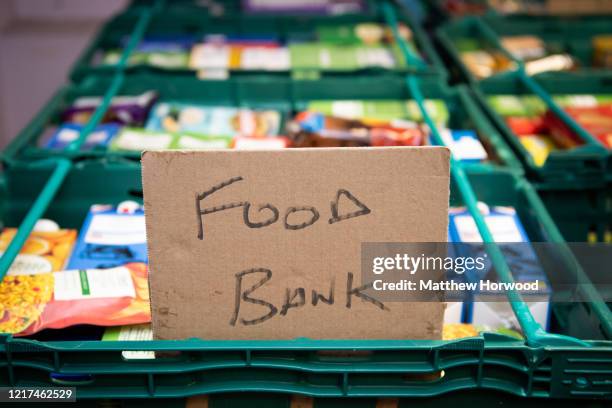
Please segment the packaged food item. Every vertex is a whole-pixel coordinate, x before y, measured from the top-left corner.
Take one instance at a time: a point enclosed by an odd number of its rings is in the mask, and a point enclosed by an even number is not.
[[[500,248],[511,271],[515,282],[537,284],[537,290],[519,291],[536,321],[543,327],[547,329],[549,317],[550,286],[546,275],[524,229],[515,209],[510,207],[489,207],[483,203],[478,204],[496,243],[500,244]],[[496,331],[501,328],[521,331],[520,327],[504,292],[491,285],[481,286],[480,282],[500,282],[490,261],[487,261],[487,267],[481,270],[475,268],[465,271],[466,278],[470,281],[479,283],[476,291],[471,292],[472,298],[467,301],[467,322]],[[449,230],[452,241],[458,243],[483,243],[472,215],[464,208],[451,208],[449,212],[450,218]],[[485,255],[485,247],[481,245],[458,245],[460,251],[467,252],[466,255],[476,257]]]
[[[516,134],[520,136],[523,135],[539,134],[547,132],[543,117],[522,117],[510,116],[505,118],[506,123],[511,130]]]
[[[40,220],[24,244],[0,285],[0,332],[7,333],[18,333],[26,329],[36,321],[42,314],[46,304],[52,299],[53,287],[52,272],[62,269],[71,253],[76,237],[76,230],[66,229],[60,229],[56,223],[50,220]],[[17,232],[16,228],[5,228],[0,235],[0,257],[7,248]]]
[[[145,37],[135,48],[130,55],[127,62],[128,66],[143,64],[164,69],[183,69],[187,68],[189,56],[189,52],[192,46],[196,41],[195,36],[183,35],[172,35],[164,34]],[[116,49],[111,49],[104,52],[101,58],[100,64],[105,65],[114,65],[118,63],[122,56],[124,48],[128,45],[129,37],[124,37],[121,41],[121,47]]]
[[[387,69],[400,68],[405,66],[405,61],[398,47],[384,46],[341,45],[311,42],[293,43],[289,45],[289,51],[292,70],[318,70],[341,71],[349,71],[375,67]]]
[[[451,151],[455,159],[466,162],[481,162],[487,160],[488,156],[486,151],[475,132],[471,130],[458,130],[442,129],[439,133],[444,143]]]
[[[492,95],[487,98],[488,102],[495,111],[502,116],[507,117],[511,116],[518,117],[537,117],[542,115],[547,111],[547,106],[542,99],[535,95]]]
[[[48,141],[45,147],[51,149],[62,149],[66,147],[71,143],[77,140],[84,126],[78,124],[66,123],[59,126]],[[115,136],[121,127],[116,124],[109,123],[98,125],[87,137],[81,148],[83,150],[88,150],[97,147],[103,147],[108,145]]]
[[[601,34],[593,37],[592,41],[593,47],[593,65],[597,67],[606,68],[612,68],[612,34]]]
[[[558,147],[565,149],[570,149],[582,145],[583,141],[575,133],[565,122],[551,111],[548,111],[544,116],[543,120],[550,136]]]
[[[142,263],[130,263],[117,268],[105,269],[69,270],[49,273],[25,274],[7,276],[0,286],[0,292],[3,299],[1,303],[3,320],[0,324],[0,331],[20,336],[33,334],[41,330],[50,328],[57,329],[79,324],[88,324],[104,326],[143,323],[150,322],[150,310],[148,290],[147,267]]]
[[[373,121],[374,122],[379,121],[388,122],[400,119],[417,122],[423,122],[423,118],[417,103],[412,100],[408,101],[394,100],[340,100],[336,101],[314,100],[307,103],[307,110],[318,112],[331,116],[347,119],[361,120],[367,122]],[[427,99],[424,103],[425,109],[433,121],[438,125],[445,126],[449,119],[449,112],[446,105],[442,100],[432,99]]]
[[[128,263],[147,263],[147,254],[144,210],[139,204],[131,201],[127,201],[116,207],[109,205],[95,205],[91,207],[81,230],[74,250],[68,262],[67,269],[99,269],[110,268],[124,265]]]
[[[531,155],[536,166],[540,167],[544,165],[549,155],[552,151],[558,150],[553,140],[549,136],[540,134],[528,134],[519,136],[519,140],[524,147],[529,153]]]
[[[157,93],[154,91],[148,91],[140,95],[130,96],[116,96],[112,98],[111,103],[102,121],[106,123],[117,123],[130,126],[142,126],[147,118],[150,109],[157,98]],[[84,96],[74,100],[71,106],[62,113],[62,121],[84,125],[90,120],[91,116],[101,103],[103,98],[98,96],[90,97]]]
[[[258,138],[255,138],[235,137],[232,142],[232,148],[240,150],[268,150],[281,149],[286,148],[291,146],[291,142],[288,138],[284,137]]]
[[[222,149],[229,148],[232,139],[224,137],[211,137],[198,134],[184,133],[157,132],[139,128],[123,128],[111,144],[110,150],[115,151],[138,151],[162,149],[177,149],[192,150],[215,149]]]
[[[476,337],[480,334],[472,324],[462,323],[446,323],[443,325],[443,329],[442,340],[452,340],[471,337]]]
[[[369,124],[363,121],[327,116],[317,112],[305,111],[297,114],[289,127],[291,132],[294,146],[299,147],[366,146],[419,146],[424,144],[424,132],[414,123],[389,123]]]
[[[60,229],[56,223],[50,220],[39,220],[8,271],[7,276],[21,274],[30,274],[54,272],[63,269],[72,251],[77,235],[77,231],[72,229]],[[2,255],[7,248],[17,232],[17,228],[5,228],[0,234],[0,255]]]
[[[569,54],[554,54],[545,57],[529,61],[530,62],[525,63],[525,72],[530,75],[534,75],[545,72],[556,71],[568,71],[576,68],[578,64],[576,60]]]
[[[541,58],[546,55],[546,48],[544,43],[541,38],[533,35],[520,35],[518,36],[505,36],[501,38],[501,43],[503,47],[507,49],[514,58],[521,60],[529,60]]]
[[[104,341],[148,341],[153,340],[153,336],[152,329],[150,324],[136,324],[132,325],[107,327],[101,340]],[[122,351],[122,357],[128,360],[153,359],[155,358],[155,353],[151,351]]]
[[[455,323],[447,324],[445,323],[443,327],[443,340],[453,340],[479,336],[483,332],[489,332],[506,335],[506,336],[513,337],[519,340],[523,340],[523,336],[518,331],[502,327],[494,330],[489,327],[483,326],[477,326],[467,323]]]
[[[461,53],[461,59],[467,68],[476,78],[483,79],[492,76],[497,70],[495,57],[490,53],[483,50],[475,50],[471,51],[465,51]]]
[[[244,36],[238,37],[222,35],[210,35],[205,38],[204,42],[194,45],[189,56],[189,67],[198,70],[253,70],[276,71],[286,71],[290,69],[290,59],[288,47],[282,45],[276,37],[264,36]]]
[[[146,125],[146,130],[175,133],[184,133],[198,134],[213,137],[222,137],[231,138],[235,136],[250,137],[273,137],[279,135],[281,116],[278,111],[270,110],[257,110],[229,107],[212,107],[172,102],[160,102],[154,106]]]
[[[44,329],[57,329],[83,324],[104,326],[137,324],[150,322],[150,314],[144,226],[144,215],[141,207],[133,202],[124,202],[115,210],[108,206],[93,206],[68,264],[64,266],[76,239],[76,231],[59,229],[56,224],[47,220],[39,221],[37,229],[27,241],[17,259],[0,285],[0,332],[11,333],[18,336],[30,335]],[[1,237],[0,242],[5,248],[15,234],[14,229],[6,229]]]

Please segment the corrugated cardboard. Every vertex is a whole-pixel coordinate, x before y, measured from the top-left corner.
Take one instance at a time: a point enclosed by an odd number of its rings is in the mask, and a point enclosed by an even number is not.
[[[440,339],[444,307],[442,303],[381,303],[360,293],[360,248],[362,242],[445,242],[447,237],[449,186],[449,152],[445,147],[394,148],[362,148],[294,149],[271,151],[182,151],[144,152],[142,159],[145,209],[149,251],[151,300],[154,336],[159,339],[179,339],[197,337],[207,339],[289,339],[299,337],[319,339]]]

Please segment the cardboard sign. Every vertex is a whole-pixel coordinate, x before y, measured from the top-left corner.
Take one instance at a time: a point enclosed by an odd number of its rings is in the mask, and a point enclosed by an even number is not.
[[[449,151],[440,147],[375,148],[294,149],[271,151],[172,151],[144,152],[142,159],[144,197],[150,268],[149,273],[154,336],[159,339],[181,339],[195,337],[206,339],[289,339],[299,337],[318,339],[440,339],[444,306],[440,303],[393,302],[384,303],[363,294],[360,280],[361,242],[446,242],[447,236],[449,189]]]

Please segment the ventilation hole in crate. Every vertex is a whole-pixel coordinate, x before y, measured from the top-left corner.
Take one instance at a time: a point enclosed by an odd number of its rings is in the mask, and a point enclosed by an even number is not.
[[[68,374],[52,372],[49,375],[51,382],[60,385],[64,385],[68,386],[75,385],[83,385],[92,384],[94,381],[94,376],[90,374]]]
[[[409,382],[416,382],[420,383],[429,382],[435,382],[441,380],[445,375],[444,370],[440,370],[435,372],[427,373],[408,373],[403,376],[404,381]]]

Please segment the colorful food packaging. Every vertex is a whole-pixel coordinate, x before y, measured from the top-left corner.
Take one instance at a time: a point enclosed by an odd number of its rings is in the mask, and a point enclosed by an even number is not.
[[[497,113],[505,117],[513,116],[520,117],[535,117],[543,115],[547,109],[545,102],[537,96],[533,95],[492,95],[487,98],[488,102]]]
[[[45,147],[51,149],[63,149],[78,138],[84,126],[78,124],[66,123],[59,126],[48,141]],[[102,147],[107,146],[119,131],[120,125],[110,123],[98,125],[87,137],[81,148],[83,150],[88,150],[99,146]]]
[[[72,251],[78,231],[70,229],[60,229],[55,222],[48,220],[42,220],[37,223],[17,257],[6,275],[46,273],[57,271],[63,269]],[[0,234],[0,255],[4,252],[17,232],[17,228],[5,228]]]
[[[519,137],[521,143],[531,156],[536,166],[540,167],[544,165],[550,153],[558,149],[553,140],[549,136],[540,134],[526,134]]]
[[[62,270],[72,250],[77,235],[76,230],[60,229],[52,220],[41,220],[30,235],[0,285],[0,332],[7,333],[18,333],[26,329],[41,317],[47,303],[52,299],[53,289],[53,283],[52,272]],[[17,232],[16,228],[5,228],[0,235],[0,256],[7,248]]]
[[[286,71],[290,69],[290,57],[288,48],[283,46],[274,39],[258,39],[254,40],[230,39],[224,36],[208,37],[206,42],[196,45],[192,48],[189,60],[189,67],[198,70],[253,70],[276,71]]]
[[[526,63],[525,64],[525,70],[527,74],[534,75],[545,72],[558,71],[567,71],[576,68],[578,64],[575,58],[568,54],[554,54],[538,59],[532,60]]]
[[[109,269],[70,270],[47,273],[15,275],[7,276],[8,280],[3,281],[1,293],[4,299],[0,303],[3,309],[3,321],[0,326],[2,332],[12,333],[19,336],[29,335],[48,328],[58,329],[80,324],[87,324],[103,326],[145,323],[150,321],[150,310],[147,271],[146,263],[132,263]]]
[[[139,51],[132,51],[128,60],[128,66],[139,65],[147,65],[158,68],[173,70],[184,69],[188,68],[190,53],[187,51],[177,50],[175,51],[151,51],[147,52]],[[120,60],[124,50],[110,50],[104,54],[101,64],[104,65],[116,65]]]
[[[551,292],[547,277],[532,246],[515,209],[510,207],[489,207],[483,203],[478,204],[496,243],[500,243],[500,247],[516,282],[531,283],[538,281],[538,291],[520,291],[534,318],[544,329],[548,326]],[[485,289],[471,292],[472,298],[467,301],[467,322],[479,326],[495,331],[502,328],[520,331],[520,326],[504,293]],[[456,243],[483,243],[474,220],[466,208],[451,208],[449,212],[450,220],[449,227],[450,239]],[[467,279],[473,282],[484,280],[499,281],[492,265],[488,260],[488,266],[482,270],[470,269],[465,272]],[[484,247],[476,245],[457,245],[458,251],[464,251],[466,256],[484,256]]]
[[[215,137],[224,137],[231,138],[236,136],[249,137],[273,137],[279,135],[281,116],[278,111],[268,110],[257,110],[229,107],[212,107],[171,102],[161,102],[154,106],[146,125],[146,130],[176,133],[189,133]]]
[[[604,34],[602,35],[598,35],[593,37],[592,41],[593,47],[593,65],[597,67],[606,68],[612,68],[612,35],[608,34]]]
[[[551,111],[549,111],[543,116],[544,124],[550,136],[558,147],[565,149],[570,149],[583,144],[583,142],[567,124],[560,118]]]
[[[240,150],[270,150],[281,149],[286,148],[291,146],[291,142],[288,138],[284,137],[258,138],[255,138],[235,137],[232,142],[232,148]]]
[[[339,45],[309,42],[307,43],[293,43],[289,45],[289,49],[291,65],[291,69],[296,70],[314,70],[347,71],[376,67],[386,69],[399,68],[405,66],[405,61],[402,54],[397,46],[371,46],[349,45]]]
[[[547,129],[545,125],[543,117],[521,117],[511,116],[505,118],[507,126],[518,136],[524,135],[539,134],[547,132]]]
[[[107,327],[101,340],[104,341],[148,341],[153,340],[153,336],[152,329],[150,324],[137,324],[133,325],[119,326]],[[155,353],[151,351],[122,351],[122,357],[128,360],[133,359],[133,360],[140,359],[151,359],[155,358]]]
[[[544,43],[541,38],[531,35],[521,35],[517,36],[506,36],[501,38],[501,43],[503,47],[507,49],[510,54],[515,58],[521,60],[529,60],[541,58],[546,55],[546,48]]]
[[[367,146],[419,146],[424,144],[424,133],[416,124],[412,123],[404,127],[397,127],[390,123],[369,124],[362,121],[341,118],[310,111],[305,111],[297,114],[289,127],[292,134],[293,143],[295,147]]]
[[[486,151],[475,132],[471,130],[458,130],[442,129],[439,133],[444,143],[451,151],[455,159],[465,162],[481,162],[487,160],[488,156]]]
[[[189,53],[192,46],[196,41],[195,36],[183,35],[156,35],[145,37],[135,48],[130,55],[128,61],[128,65],[137,65],[144,64],[165,69],[182,69],[187,68]],[[100,63],[104,65],[114,65],[118,63],[123,53],[123,49],[128,45],[129,37],[124,37],[121,41],[121,48],[108,50],[103,53]]]
[[[116,267],[129,263],[147,263],[147,254],[144,210],[138,203],[127,201],[116,207],[108,205],[96,205],[92,206],[81,229],[76,245],[67,265],[67,269],[100,269]]]
[[[110,151],[137,151],[165,149],[201,150],[208,149],[221,149],[230,148],[231,138],[203,136],[199,134],[181,133],[157,132],[139,128],[123,128],[113,141],[110,147]]]
[[[422,122],[423,118],[417,103],[412,100],[408,101],[392,100],[342,100],[336,101],[314,100],[307,103],[307,110],[318,112],[331,116],[347,119],[363,120],[364,121],[383,121],[387,122],[399,119],[417,122]],[[425,109],[434,122],[440,125],[445,126],[449,119],[449,112],[445,103],[441,100],[427,99],[424,104]]]
[[[142,126],[146,119],[153,104],[157,98],[157,93],[154,91],[148,91],[142,94],[133,96],[116,96],[112,98],[111,103],[102,121],[106,123],[117,123],[130,126]],[[103,98],[98,96],[92,97],[80,97],[74,100],[71,106],[62,113],[62,121],[84,125],[90,120],[91,116],[101,103]]]
[[[504,335],[515,338],[519,340],[524,340],[523,336],[516,330],[505,328],[498,328],[494,330],[485,326],[477,326],[467,323],[454,323],[447,324],[445,323],[443,327],[443,340],[453,340],[479,336],[483,332],[491,332]]]

